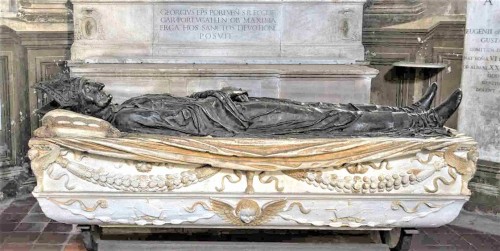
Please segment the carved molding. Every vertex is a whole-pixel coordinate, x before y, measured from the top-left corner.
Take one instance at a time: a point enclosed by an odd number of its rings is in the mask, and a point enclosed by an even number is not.
[[[37,3],[30,3],[21,1],[20,6],[17,13],[17,17],[22,20],[26,22],[41,23],[72,23],[72,11],[64,2],[60,3],[49,3],[51,2],[39,4]]]
[[[424,13],[426,9],[424,3],[419,0],[373,0],[369,0],[365,6],[364,14],[363,19],[364,23],[364,27],[376,27],[387,26],[402,23],[413,21],[423,17]]]
[[[70,206],[73,204],[77,203],[80,207],[80,209],[86,212],[93,212],[97,210],[99,208],[104,208],[102,209],[108,208],[108,205],[107,200],[97,200],[95,204],[92,206],[86,206],[85,203],[80,200],[76,199],[70,199],[66,201],[59,201],[55,199],[49,198],[47,199],[54,203],[60,205]]]

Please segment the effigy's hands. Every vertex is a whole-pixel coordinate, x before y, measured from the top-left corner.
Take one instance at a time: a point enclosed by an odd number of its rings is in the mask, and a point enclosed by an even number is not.
[[[224,92],[231,98],[231,100],[239,102],[245,102],[249,101],[248,94],[248,92],[239,88],[229,87],[225,87],[220,90]]]
[[[213,95],[215,91],[213,90],[210,90],[206,91],[192,93],[190,96],[187,97],[198,99],[208,98],[206,97]]]
[[[199,92],[194,93],[189,96],[190,98],[201,99],[206,98],[210,96],[214,96],[217,92],[218,93],[222,92],[228,96],[229,96],[232,101],[241,102],[245,102],[249,101],[248,95],[247,91],[242,90],[242,89],[231,87],[225,87],[220,90],[210,90]]]

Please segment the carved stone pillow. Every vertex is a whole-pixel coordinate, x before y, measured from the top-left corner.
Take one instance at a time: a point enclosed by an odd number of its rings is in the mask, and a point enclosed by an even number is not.
[[[109,122],[93,117],[61,109],[57,109],[47,113],[42,119],[42,127],[41,127],[34,131],[34,136],[43,138],[54,137],[97,137],[101,138],[108,137],[120,137],[121,132],[110,124]]]

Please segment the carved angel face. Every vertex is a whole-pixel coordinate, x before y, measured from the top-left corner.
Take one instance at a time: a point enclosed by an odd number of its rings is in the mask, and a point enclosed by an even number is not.
[[[240,219],[240,220],[246,224],[248,224],[252,222],[260,216],[261,212],[260,206],[254,201],[252,200],[246,199],[242,199],[237,205],[235,209],[236,216],[237,215]]]
[[[241,209],[238,215],[242,222],[248,224],[254,221],[257,217],[258,212],[255,209],[251,208],[243,208],[245,209]]]

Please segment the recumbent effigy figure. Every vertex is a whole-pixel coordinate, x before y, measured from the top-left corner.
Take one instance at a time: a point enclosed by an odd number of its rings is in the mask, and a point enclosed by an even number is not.
[[[31,164],[37,183],[34,195],[49,218],[70,224],[97,225],[104,227],[122,225],[181,227],[185,226],[233,228],[238,227],[293,229],[358,228],[434,227],[449,223],[456,217],[470,194],[468,184],[476,169],[477,153],[475,140],[442,126],[460,105],[462,94],[459,89],[438,107],[430,108],[438,86],[433,84],[418,102],[406,107],[346,104],[308,103],[280,99],[252,97],[242,90],[231,88],[198,92],[186,97],[176,97],[169,94],[150,94],[132,98],[118,105],[112,103],[112,97],[104,92],[104,85],[87,79],[64,76],[40,83],[35,87],[53,99],[38,111],[44,115],[40,128],[34,131],[29,143]]]
[[[112,96],[104,92],[104,84],[81,78],[62,76],[56,79],[39,83],[36,88],[48,94],[54,100],[40,110],[41,114],[56,108],[61,108],[106,120],[123,132],[159,134],[177,136],[252,137],[274,137],[278,136],[297,137],[379,136],[424,136],[447,135],[447,130],[443,128],[444,123],[458,108],[462,95],[460,90],[455,91],[446,101],[433,109],[430,108],[438,86],[434,83],[419,101],[408,107],[397,107],[370,105],[315,103],[307,103],[282,99],[255,97],[250,97],[246,91],[233,88],[225,88],[194,93],[187,97],[176,97],[169,94],[150,94],[132,98],[119,105],[111,104]]]

